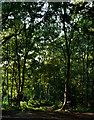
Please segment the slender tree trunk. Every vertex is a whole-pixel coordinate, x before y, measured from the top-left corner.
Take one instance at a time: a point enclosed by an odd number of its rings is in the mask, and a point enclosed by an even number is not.
[[[23,92],[22,94],[23,90],[25,77],[25,73],[26,65],[25,66],[27,57],[29,50],[28,51],[29,46],[31,37],[30,40],[27,36],[26,31],[26,24],[24,22],[24,29],[26,41],[26,46],[24,59],[23,68],[22,75],[22,79],[21,90],[20,94],[21,96],[20,101],[22,98],[22,96]],[[35,42],[36,41],[34,41],[31,46],[31,48],[32,48]],[[32,28],[31,33],[32,36],[32,32],[34,31],[34,28]]]
[[[17,35],[15,35],[16,41],[15,40],[16,46],[16,52],[18,65],[18,72],[19,82],[19,86],[17,92],[18,105],[20,109],[20,87],[21,83],[20,74],[20,56],[18,54],[18,48]]]
[[[87,50],[87,55],[86,68],[86,74],[87,86],[87,101],[86,99],[87,102],[86,103],[88,107],[88,78],[89,80],[88,75],[88,58],[89,54],[88,53],[88,48]]]
[[[15,70],[14,75],[14,79],[16,86],[16,90],[14,87],[14,98],[15,96],[15,91],[18,89],[16,79],[16,75],[17,75]],[[17,67],[16,66],[16,68],[17,68]]]
[[[56,96],[55,89],[55,72],[53,75],[53,99],[55,105]]]
[[[12,87],[14,86],[11,84],[11,95],[10,95],[10,100],[11,100],[10,102],[11,102],[11,107],[12,107]],[[10,77],[10,82],[14,78]],[[12,82],[11,82],[12,83]]]
[[[92,86],[92,99],[94,102],[94,81],[93,79]]]
[[[9,61],[8,57],[9,53],[8,48],[8,44],[7,46],[7,63],[8,61],[7,70],[7,89],[8,101],[8,105],[10,105],[9,96],[9,76],[8,69]]]
[[[17,77],[16,70],[14,75],[15,77],[14,78],[16,86],[16,90],[18,90],[18,86],[16,78]]]
[[[66,5],[64,8],[64,12],[63,23],[63,27],[65,39],[66,43],[67,53],[67,59],[68,57],[67,64],[67,72],[66,76],[67,74],[66,78],[65,87],[64,98],[63,109],[65,110],[67,103],[68,98],[69,86],[70,70],[70,45],[68,43],[67,37],[67,33],[65,25],[66,9]]]
[[[22,76],[22,83],[21,88],[21,92],[22,94],[24,83],[25,74],[26,64],[25,66],[27,57],[28,54],[28,51],[26,50],[25,54],[26,52],[24,59],[23,69]]]
[[[66,80],[65,82],[64,91],[64,95],[63,100],[64,98],[63,102],[63,106],[67,106],[66,105],[66,97],[67,99],[66,92],[67,88],[66,84]],[[64,50],[62,46],[62,48],[65,60],[65,81],[67,76],[66,75],[66,63],[67,59],[66,61],[66,55]],[[62,108],[65,109],[64,107]]]
[[[49,94],[49,83],[47,86],[47,100],[48,102]]]
[[[6,78],[6,66],[4,72],[4,77],[2,85],[2,103],[3,101],[4,95],[5,95],[4,91],[4,87]]]
[[[40,92],[39,101],[41,105],[42,92],[42,90],[41,87],[42,89],[41,82],[41,77],[40,80]]]
[[[56,96],[55,89],[55,69],[53,69],[53,101],[55,105]],[[53,65],[55,68],[54,64],[55,62],[54,61],[55,57],[54,46],[54,38],[52,38],[53,40]]]
[[[92,98],[93,104],[92,102],[94,108],[94,80],[93,78],[92,85]],[[94,51],[93,53],[93,65],[94,63]],[[93,76],[94,74],[94,66],[92,66],[93,68],[92,67],[93,71]],[[93,50],[94,48],[94,43],[93,45]]]
[[[84,81],[84,75],[85,71],[84,67],[85,55],[85,50],[83,54],[83,58],[82,71],[82,84],[81,88],[82,86],[82,92],[81,101],[83,104],[83,87],[84,83],[83,85]]]
[[[39,73],[40,82],[39,85],[39,101],[41,105],[41,96],[42,98],[41,92],[42,94],[41,87],[41,73]],[[40,59],[41,61],[40,54],[40,50],[39,52],[39,69],[41,67],[40,64]]]
[[[69,83],[70,71],[70,55],[68,57],[67,68],[67,72],[66,76],[67,74],[66,79],[65,85],[64,98],[63,109],[65,110],[67,103],[68,99],[69,95],[68,97],[69,87]]]
[[[8,67],[7,69],[7,88],[8,100],[8,105],[9,103],[9,80],[8,82],[9,78],[8,73]]]
[[[12,103],[13,93],[13,87],[14,75],[14,63],[13,66],[13,72],[12,81],[11,92],[11,105],[12,107]]]

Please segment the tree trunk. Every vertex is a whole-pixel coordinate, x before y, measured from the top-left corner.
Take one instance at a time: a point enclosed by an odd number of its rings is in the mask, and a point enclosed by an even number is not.
[[[20,56],[18,54],[18,48],[17,35],[15,35],[16,41],[15,40],[16,46],[16,52],[18,65],[18,72],[19,82],[19,86],[17,92],[17,97],[19,109],[20,107],[20,87],[21,83],[20,74]]]
[[[86,75],[87,87],[87,98],[86,103],[88,107],[88,78],[89,80],[88,75],[88,58],[89,54],[88,53],[88,48],[87,50],[87,55],[86,68]]]
[[[8,44],[7,46],[7,63],[8,61],[7,68],[7,89],[8,101],[8,105],[10,105],[9,96],[9,82],[8,69],[9,61],[8,57],[9,53],[8,48]]]
[[[94,102],[94,81],[93,79],[92,90],[92,99]]]
[[[14,63],[13,66],[13,72],[12,81],[11,92],[11,105],[12,107],[12,103],[13,93],[12,95],[13,91],[13,87],[14,75]]]
[[[70,55],[68,55],[67,70],[67,72],[65,85],[64,98],[63,106],[63,110],[65,110],[67,104],[68,98],[69,87],[69,83],[70,71]]]
[[[8,67],[7,70],[7,91],[8,99],[8,103],[10,106],[9,99],[9,84],[8,79],[9,81],[8,76],[9,78],[8,73]]]
[[[92,104],[94,105],[94,80],[93,78],[92,85]],[[94,74],[94,66],[92,66],[93,68],[92,67],[93,71],[93,76]],[[94,51],[93,53],[93,64],[94,62]],[[93,47],[94,49],[94,45],[93,43]],[[94,107],[94,106],[93,106],[93,107]]]
[[[83,104],[83,87],[84,83],[83,85],[84,81],[84,73],[85,71],[84,66],[85,54],[85,50],[83,54],[83,58],[82,71],[82,84],[81,88],[82,86],[82,92],[81,101]]]
[[[47,86],[47,102],[49,98],[49,83]]]
[[[63,24],[63,27],[65,39],[66,43],[67,55],[68,60],[67,61],[67,71],[66,78],[65,87],[64,98],[63,109],[65,110],[67,103],[68,98],[69,86],[70,70],[70,44],[68,44],[67,35],[67,33],[65,25],[66,9],[66,5],[64,8]],[[71,41],[71,40],[70,39],[70,41]]]
[[[11,88],[11,97],[10,95],[11,103],[11,107],[12,105],[12,94],[13,82],[10,83],[12,83]],[[13,78],[10,77],[10,82]]]
[[[21,94],[22,94],[24,83],[25,76],[25,72],[26,66],[25,66],[28,53],[27,48],[25,52],[24,62],[22,75],[22,81],[21,90]]]
[[[39,89],[40,87],[39,91],[40,89],[39,101],[41,105],[42,92],[42,90],[41,87],[42,89],[41,82],[41,74],[40,77],[40,84],[39,87],[40,85]]]
[[[6,78],[6,66],[5,68],[4,75],[4,79],[2,85],[2,103],[3,101],[4,95],[5,95],[4,91],[4,87]]]
[[[53,69],[53,101],[55,105],[56,96],[55,89],[55,69]],[[54,50],[54,37],[53,40],[53,65],[55,68],[54,64],[55,62],[54,61],[55,57]]]

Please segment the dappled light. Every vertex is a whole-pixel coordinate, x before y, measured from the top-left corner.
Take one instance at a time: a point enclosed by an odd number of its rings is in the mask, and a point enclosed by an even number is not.
[[[2,68],[2,114],[2,120],[13,120],[11,119],[28,120],[34,119],[43,120],[89,120],[94,120],[94,26],[94,2],[46,2],[40,2],[2,2],[2,44],[0,41],[0,48],[2,45],[2,60],[1,64]]]

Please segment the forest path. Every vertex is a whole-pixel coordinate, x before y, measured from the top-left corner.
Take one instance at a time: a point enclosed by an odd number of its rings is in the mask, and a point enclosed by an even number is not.
[[[94,120],[94,113],[81,113],[75,112],[71,113],[57,112],[52,112],[48,111],[50,112],[35,111],[28,111],[24,112],[16,112],[13,114],[9,113],[11,114],[9,116],[8,114],[3,116],[2,119],[3,120]]]

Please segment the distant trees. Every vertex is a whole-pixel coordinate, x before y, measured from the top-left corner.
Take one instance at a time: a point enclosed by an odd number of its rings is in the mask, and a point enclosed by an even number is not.
[[[94,48],[93,41],[93,31],[94,33],[93,22],[94,19],[93,14],[94,4],[77,2],[75,3],[64,2],[52,3],[44,3],[40,2],[30,3],[20,3],[2,3],[2,29],[3,27],[2,34],[2,63],[3,67],[2,68],[3,72],[2,77],[2,83],[3,105],[8,103],[8,105],[14,106],[15,102],[20,109],[21,101],[26,101],[28,106],[28,102],[32,97],[32,100],[39,100],[40,105],[43,100],[50,101],[54,104],[58,101],[63,101],[61,109],[66,109],[68,101],[71,101],[71,103],[74,107],[74,99],[75,101],[75,105],[81,104],[92,105],[94,97],[94,89],[93,70],[94,72],[93,64],[94,56],[93,52]]]

